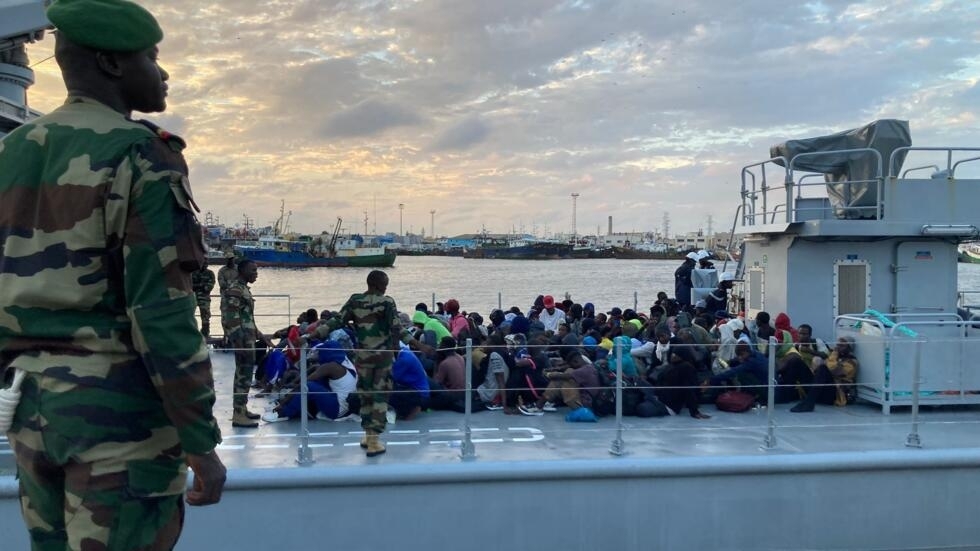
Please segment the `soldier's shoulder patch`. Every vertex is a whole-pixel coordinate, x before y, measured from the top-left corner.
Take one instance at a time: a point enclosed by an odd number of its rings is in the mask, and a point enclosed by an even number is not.
[[[179,136],[170,132],[147,120],[141,119],[134,121],[149,128],[155,135],[166,143],[175,151],[179,152],[186,148],[186,142]]]

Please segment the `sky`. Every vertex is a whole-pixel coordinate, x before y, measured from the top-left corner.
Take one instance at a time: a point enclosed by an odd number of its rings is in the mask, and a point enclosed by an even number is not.
[[[167,112],[145,116],[185,138],[195,196],[200,207],[224,224],[272,224],[284,202],[292,231],[315,233],[333,228],[338,216],[350,231],[367,232],[415,232],[443,236],[479,232],[571,233],[586,234],[606,231],[609,215],[617,232],[661,230],[668,212],[670,233],[730,229],[740,199],[741,167],[769,158],[769,146],[786,140],[824,135],[885,118],[909,120],[914,145],[976,145],[980,104],[980,3],[967,1],[741,1],[350,0],[143,0],[165,29],[159,62],[171,74]],[[31,107],[50,112],[66,95],[54,59],[51,37],[28,48],[38,79],[30,94]]]

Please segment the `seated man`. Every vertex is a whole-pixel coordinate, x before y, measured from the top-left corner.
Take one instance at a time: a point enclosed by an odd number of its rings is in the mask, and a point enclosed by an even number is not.
[[[767,398],[768,358],[747,344],[739,342],[735,347],[735,357],[729,365],[729,369],[720,372],[710,377],[705,386],[718,387],[724,383],[735,382],[747,392],[754,394],[758,402],[765,402]]]
[[[535,405],[537,409],[547,412],[556,411],[558,403],[562,403],[573,410],[582,407],[592,408],[592,399],[599,386],[598,373],[593,364],[576,348],[567,348],[562,350],[562,361],[556,362],[556,366],[545,368],[544,375],[549,382]]]
[[[816,403],[841,407],[853,402],[856,397],[856,390],[854,385],[859,365],[857,359],[854,355],[854,338],[849,336],[843,336],[838,339],[835,348],[825,360],[818,357],[813,358],[812,383],[805,383],[806,374],[802,371],[794,382],[790,376],[789,381],[804,385],[806,397],[789,411],[796,412],[809,412],[814,410]],[[806,389],[805,385],[813,383],[811,387]]]
[[[335,341],[326,341],[313,348],[313,357],[317,359],[317,365],[311,366],[308,376],[308,413],[320,419],[339,419],[349,415],[348,396],[356,391],[357,377],[356,369],[347,357],[340,344]],[[274,409],[262,415],[262,420],[271,423],[300,417],[302,405],[297,383],[295,388],[284,395]]]

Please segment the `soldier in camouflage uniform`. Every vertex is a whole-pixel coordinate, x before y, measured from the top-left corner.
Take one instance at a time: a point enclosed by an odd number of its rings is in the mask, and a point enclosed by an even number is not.
[[[201,269],[192,273],[192,287],[196,297],[197,306],[200,312],[201,326],[201,333],[206,338],[210,336],[211,302],[211,293],[214,288],[216,280],[214,272],[207,265],[206,259]]]
[[[361,404],[360,413],[365,434],[360,446],[366,449],[367,456],[372,457],[386,452],[385,448],[379,437],[386,427],[387,401],[392,388],[391,371],[394,355],[400,349],[398,341],[410,339],[408,332],[401,327],[394,300],[385,294],[389,280],[384,271],[374,270],[367,277],[367,292],[352,295],[336,316],[317,326],[316,337],[326,339],[331,331],[353,322],[359,345],[356,358],[358,396]]]
[[[237,269],[238,279],[227,288],[222,310],[222,323],[227,331],[226,336],[230,347],[234,350],[236,367],[233,388],[233,412],[232,423],[234,427],[257,428],[260,415],[247,409],[247,402],[256,361],[255,346],[257,341],[264,341],[268,346],[272,346],[272,341],[258,330],[255,322],[254,303],[248,284],[256,282],[257,276],[257,267],[253,261],[247,259],[240,262]]]
[[[219,305],[220,311],[224,311],[227,307],[226,302],[226,293],[228,289],[238,278],[238,272],[234,253],[229,251],[225,253],[226,262],[224,266],[218,270],[217,281],[219,287],[220,301]],[[224,346],[229,346],[227,339],[228,329],[224,324],[222,319],[222,327],[224,338]]]
[[[185,142],[151,124],[131,119],[131,111],[156,112],[165,110],[168,74],[155,61],[162,32],[150,12],[125,0],[58,0],[46,12],[58,31],[54,52],[70,95],[64,105],[8,134],[0,143],[0,375],[9,380],[16,369],[27,374],[8,438],[16,459],[22,510],[35,549],[171,549],[180,535],[188,464],[194,469],[194,485],[185,498],[190,505],[215,504],[221,497],[226,471],[214,450],[222,438],[212,412],[215,397],[209,353],[195,323],[190,274],[200,267],[204,251],[182,152]]]

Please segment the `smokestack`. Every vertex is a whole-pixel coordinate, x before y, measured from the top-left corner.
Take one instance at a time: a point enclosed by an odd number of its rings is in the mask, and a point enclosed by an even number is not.
[[[612,235],[613,233],[613,218],[610,214],[610,216],[608,216],[608,235]]]

